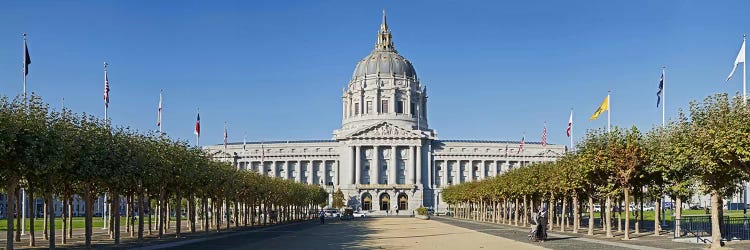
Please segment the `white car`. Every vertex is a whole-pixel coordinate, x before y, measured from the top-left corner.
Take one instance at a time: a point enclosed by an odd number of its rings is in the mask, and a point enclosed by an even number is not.
[[[597,204],[595,204],[594,207],[594,212],[601,212],[601,206]]]
[[[353,215],[354,218],[363,218],[367,217],[366,213],[362,212],[354,212]]]

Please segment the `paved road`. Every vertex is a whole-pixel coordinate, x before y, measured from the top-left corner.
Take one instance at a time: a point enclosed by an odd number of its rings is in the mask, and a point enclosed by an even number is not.
[[[511,249],[515,250],[536,249],[645,249],[649,250],[670,249],[703,249],[702,245],[671,242],[670,238],[665,236],[644,236],[628,241],[623,241],[616,238],[605,238],[601,236],[584,236],[579,234],[550,232],[548,242],[529,242],[527,238],[527,230],[523,228],[487,223],[480,223],[449,218],[437,217],[427,221],[406,217],[385,217],[381,218],[370,218],[347,221],[333,221],[321,226],[315,222],[308,222],[242,231],[206,238],[197,238],[192,240],[149,246],[143,249],[293,249],[481,249]]]
[[[471,249],[485,249],[510,248],[515,250],[540,249],[544,248],[525,243],[519,242],[433,221],[427,221],[406,217],[389,217],[385,218],[371,218],[349,221],[337,221],[322,225],[310,223],[286,226],[264,231],[248,232],[241,232],[229,237],[209,240],[187,245],[174,246],[173,249],[458,249],[462,248]]]

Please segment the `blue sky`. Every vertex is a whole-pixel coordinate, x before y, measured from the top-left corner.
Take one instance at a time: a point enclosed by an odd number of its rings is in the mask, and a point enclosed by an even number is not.
[[[341,122],[341,89],[348,82],[358,60],[367,55],[375,44],[381,10],[385,7],[397,50],[414,63],[417,73],[429,90],[428,121],[442,139],[518,140],[525,131],[527,141],[540,141],[543,122],[547,121],[548,143],[568,144],[565,134],[570,108],[574,109],[575,136],[578,140],[586,129],[606,126],[606,118],[591,122],[587,119],[611,89],[612,124],[627,127],[635,125],[644,130],[661,123],[661,110],[655,107],[657,86],[662,65],[667,65],[667,117],[672,117],[692,100],[700,100],[713,93],[742,91],[741,75],[724,83],[750,23],[747,1],[313,1],[104,1],[2,1],[0,12],[0,95],[16,95],[22,92],[22,32],[28,33],[32,63],[27,88],[41,95],[54,107],[60,107],[61,97],[75,111],[103,116],[103,61],[109,61],[111,89],[110,115],[114,123],[142,130],[155,130],[159,89],[164,89],[164,130],[172,137],[194,141],[193,128],[198,107],[202,117],[202,144],[217,144],[222,142],[224,120],[229,123],[229,141],[241,141],[245,132],[250,140],[328,139]]]

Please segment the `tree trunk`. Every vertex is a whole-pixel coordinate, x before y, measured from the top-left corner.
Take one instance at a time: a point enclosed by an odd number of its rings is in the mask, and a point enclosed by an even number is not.
[[[654,236],[659,236],[660,234],[661,226],[660,222],[661,212],[661,208],[662,200],[661,198],[657,198],[654,211]]]
[[[132,209],[133,209],[131,197],[130,195],[126,195],[125,197],[126,209],[125,208],[126,216],[126,224],[125,222],[126,229],[126,233],[132,233],[130,226],[132,224],[130,216],[132,215]]]
[[[629,224],[630,220],[630,212],[629,203],[630,199],[629,194],[629,188],[625,187],[624,189],[625,211],[625,222],[624,231],[625,229],[624,237],[625,241],[630,239],[630,228]]]
[[[196,209],[196,202],[194,193],[189,194],[190,214],[190,229],[191,233],[195,233],[196,231],[196,214],[197,216]]]
[[[23,211],[22,203],[24,197],[21,197],[20,189],[20,185],[16,187],[16,209],[17,213],[16,220],[16,228],[15,241],[20,243],[21,239],[21,227]]]
[[[152,235],[152,217],[154,213],[154,209],[151,205],[151,197],[149,196],[146,201],[146,203],[148,207],[148,235]]]
[[[573,210],[574,215],[573,222],[573,233],[578,233],[578,232],[580,225],[580,206],[578,194],[577,192],[574,192],[572,198],[573,202],[573,206],[574,212]]]
[[[6,239],[14,239],[14,220],[15,210],[13,204],[15,204],[15,191],[17,184],[17,180],[12,177],[8,179],[6,185],[6,195],[7,199],[6,204],[6,225],[7,229],[6,234]],[[14,249],[14,245],[12,240],[6,240],[6,249],[10,250]]]
[[[566,195],[562,195],[564,196],[561,196],[562,202],[561,215],[561,219],[560,232],[564,232],[565,231],[566,223],[566,217],[567,199]]]
[[[523,200],[523,227],[527,227],[528,219],[528,210],[527,201],[527,197],[528,196],[524,195]]]
[[[519,218],[519,199],[517,198],[515,199],[514,210],[514,225],[517,226],[518,226]]]
[[[178,238],[181,236],[182,217],[181,214],[182,204],[181,200],[182,200],[181,196],[181,192],[178,187],[176,194],[176,206],[175,210],[176,214],[176,233],[175,237]]]
[[[605,227],[606,237],[613,237],[611,225],[612,219],[611,213],[612,211],[612,200],[610,196],[611,195],[607,195],[606,198],[605,223]]]
[[[120,244],[121,219],[120,208],[119,210],[120,206],[121,199],[119,194],[118,191],[113,191],[112,194],[113,215],[115,215],[111,217],[114,219],[114,242],[115,246]]]
[[[158,208],[158,212],[159,214],[157,222],[158,228],[158,238],[163,238],[164,234],[164,221],[165,212],[164,214],[165,200],[165,192],[166,192],[163,187],[160,191],[159,195]]]
[[[616,201],[618,210],[616,215],[617,217],[617,232],[622,232],[622,226],[621,228],[622,222],[622,201],[618,198]]]
[[[711,240],[712,238],[711,248],[721,248],[721,236],[720,219],[719,210],[722,209],[722,204],[720,204],[719,194],[716,190],[712,190],[711,193]]]
[[[674,209],[675,213],[675,219],[674,223],[675,227],[674,230],[675,234],[678,238],[682,236],[681,231],[681,226],[680,228],[681,222],[682,204],[682,200],[680,197],[676,197],[676,204]]]
[[[94,204],[93,198],[91,192],[91,184],[87,182],[84,186],[85,211],[85,247],[90,250],[91,246],[91,242],[93,223],[93,210]]]
[[[47,211],[47,212],[49,216],[49,249],[55,249],[55,225],[54,227],[55,220],[54,205],[54,201],[51,193],[46,193],[45,196],[46,203],[48,204]]]
[[[143,242],[144,230],[144,225],[145,207],[145,195],[143,189],[141,188],[138,193],[138,229],[137,240],[138,244]]]
[[[589,219],[588,230],[587,234],[590,235],[594,235],[594,205],[593,196],[591,195],[590,194],[588,198],[588,202],[589,210],[588,208],[589,214]]]
[[[552,231],[554,227],[555,209],[555,198],[554,193],[552,193],[549,200],[548,211],[548,223],[547,223],[549,232],[550,231]]]
[[[34,226],[35,218],[35,214],[34,193],[32,189],[31,188],[31,184],[29,181],[28,198],[29,202],[30,200],[29,218],[29,246],[33,247],[36,246],[35,231],[35,224]],[[65,233],[63,233],[63,244],[65,244]],[[63,223],[63,230],[65,227],[65,223]],[[63,221],[64,221],[65,216],[64,218],[63,216]],[[63,211],[63,215],[64,215],[64,209]]]
[[[68,194],[68,198],[69,196],[67,207],[68,205],[68,225],[69,225],[67,233],[68,234],[68,238],[72,238],[73,232],[73,202],[74,196]],[[80,195],[79,197],[79,205],[80,203]],[[80,216],[80,215],[81,214],[77,215]],[[77,213],[79,212],[78,210]]]
[[[203,211],[203,220],[204,230],[205,232],[209,232],[210,228],[209,211],[208,208],[208,199],[207,197],[203,197],[202,201]]]

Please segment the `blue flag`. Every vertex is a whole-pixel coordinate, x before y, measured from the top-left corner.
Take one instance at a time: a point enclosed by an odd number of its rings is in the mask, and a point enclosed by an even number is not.
[[[664,78],[664,74],[662,71],[662,73],[659,84],[658,89],[659,87],[657,94],[657,107],[658,109],[661,99],[663,90]]]

